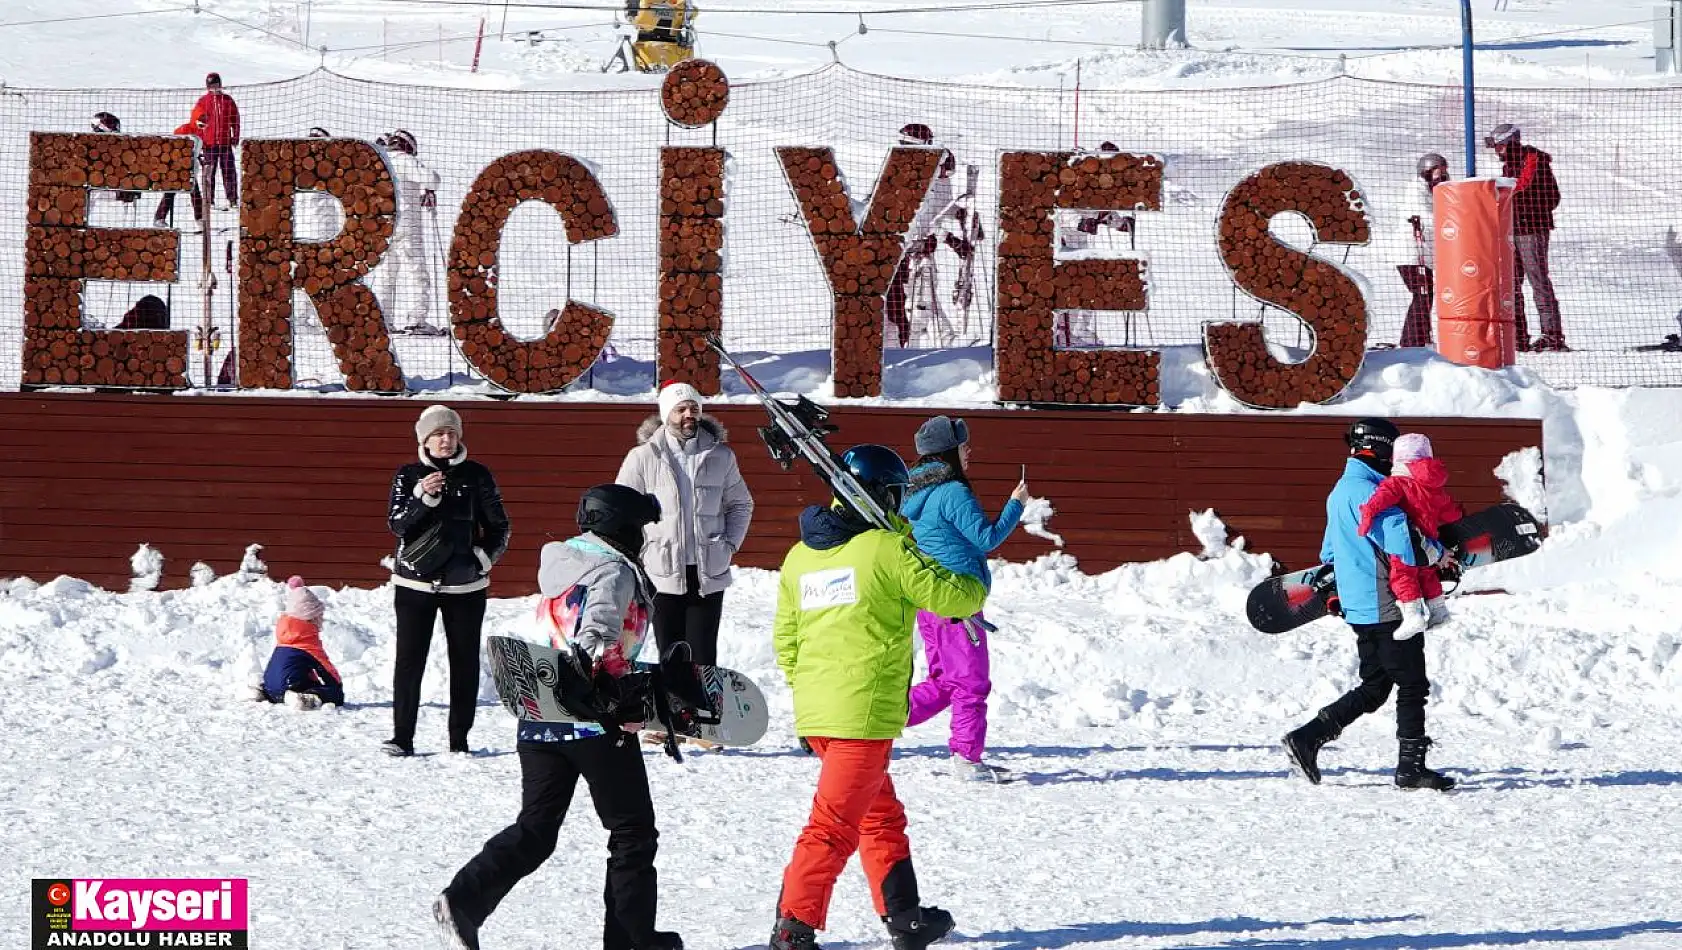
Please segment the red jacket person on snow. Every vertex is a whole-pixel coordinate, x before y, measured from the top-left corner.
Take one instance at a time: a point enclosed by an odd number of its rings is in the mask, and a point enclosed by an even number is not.
[[[200,161],[207,167],[207,199],[215,202],[215,174],[220,168],[227,206],[231,207],[238,195],[237,180],[232,150],[240,142],[240,116],[238,106],[232,97],[223,91],[219,73],[211,72],[206,77],[207,90],[194,106],[187,125],[193,127],[204,146]]]
[[[1554,213],[1561,196],[1549,153],[1522,143],[1521,130],[1515,124],[1503,123],[1495,128],[1484,142],[1502,158],[1502,176],[1517,180],[1514,202],[1513,235],[1515,250],[1514,306],[1518,348],[1522,350],[1567,351],[1558,303],[1549,272],[1548,250],[1554,223]],[[1527,278],[1530,282],[1543,333],[1534,342],[1530,341],[1524,307],[1523,284]]]
[[[1410,527],[1429,540],[1437,542],[1441,526],[1463,518],[1464,511],[1447,490],[1448,474],[1446,466],[1434,457],[1428,436],[1409,432],[1396,439],[1393,449],[1392,473],[1380,482],[1368,501],[1361,505],[1357,532],[1365,538],[1378,516],[1388,508],[1400,507]],[[1449,619],[1438,568],[1422,557],[1418,566],[1407,564],[1401,557],[1389,557],[1389,582],[1403,615],[1403,624],[1393,634],[1400,641]]]

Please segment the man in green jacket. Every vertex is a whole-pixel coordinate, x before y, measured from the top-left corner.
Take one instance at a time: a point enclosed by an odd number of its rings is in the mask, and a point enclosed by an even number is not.
[[[774,631],[778,661],[793,690],[797,732],[822,761],[813,809],[786,870],[770,950],[813,950],[816,930],[824,928],[833,885],[852,854],[859,850],[878,915],[884,920],[896,950],[920,950],[947,935],[954,926],[950,913],[921,905],[910,853],[905,814],[888,775],[893,740],[901,735],[908,713],[913,661],[912,633],[918,609],[944,617],[970,617],[982,607],[987,591],[977,578],[954,574],[916,550],[909,524],[896,515],[910,476],[900,456],[880,445],[860,445],[844,453],[840,462],[893,520],[895,531],[878,529],[843,504],[808,508],[800,518],[802,541],[791,548],[782,566]]]

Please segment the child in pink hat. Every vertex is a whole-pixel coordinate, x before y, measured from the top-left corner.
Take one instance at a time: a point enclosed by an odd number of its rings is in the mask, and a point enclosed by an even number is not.
[[[1441,526],[1463,517],[1463,510],[1447,491],[1448,472],[1445,465],[1434,457],[1428,436],[1409,432],[1398,437],[1393,445],[1392,474],[1382,480],[1368,502],[1362,505],[1358,532],[1365,537],[1376,517],[1387,508],[1401,507],[1411,527],[1435,543]],[[1393,635],[1396,640],[1405,640],[1449,619],[1437,566],[1423,563],[1419,566],[1408,565],[1395,556],[1389,558],[1389,582],[1403,615],[1403,622]]]
[[[285,607],[277,621],[275,630],[276,646],[267,663],[262,684],[253,688],[251,699],[277,703],[282,702],[299,709],[315,709],[326,703],[344,705],[344,696],[341,679],[323,647],[320,635],[320,625],[324,616],[324,604],[305,586],[302,577],[295,575],[288,579],[285,594]]]

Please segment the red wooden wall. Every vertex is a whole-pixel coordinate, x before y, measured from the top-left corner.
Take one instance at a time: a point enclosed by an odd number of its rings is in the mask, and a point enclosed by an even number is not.
[[[388,576],[378,563],[395,545],[383,518],[392,473],[416,454],[413,423],[426,402],[414,399],[241,397],[0,393],[0,427],[9,461],[0,477],[0,576],[71,574],[117,590],[128,584],[128,557],[145,541],[167,557],[165,586],[186,586],[189,565],[204,560],[220,574],[235,570],[246,544],[260,542],[273,576],[301,573],[313,583],[376,586]],[[1088,571],[1200,549],[1189,530],[1188,511],[1216,508],[1233,534],[1295,568],[1314,562],[1323,528],[1323,499],[1342,466],[1344,417],[994,410],[961,412],[972,427],[973,480],[987,509],[996,513],[1026,463],[1031,491],[1050,499],[1058,512],[1049,524]],[[500,483],[513,525],[512,547],[495,572],[493,594],[508,596],[534,591],[537,550],[544,541],[570,536],[577,496],[584,487],[612,479],[649,405],[473,401],[458,404],[470,453],[488,465]],[[797,511],[821,499],[822,483],[802,468],[785,474],[770,459],[754,431],[766,418],[757,406],[718,406],[758,506],[739,564],[774,568],[795,538]],[[1542,444],[1541,423],[1533,420],[1398,419],[1430,436],[1453,474],[1452,488],[1469,507],[1502,501],[1493,469],[1508,451]],[[884,442],[912,460],[912,433],[932,409],[835,408],[836,448],[863,441]],[[999,556],[1023,560],[1051,550],[1050,543],[1018,531]]]

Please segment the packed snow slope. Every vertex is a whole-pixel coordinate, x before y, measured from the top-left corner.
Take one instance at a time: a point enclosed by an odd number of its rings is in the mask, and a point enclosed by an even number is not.
[[[1083,60],[1082,79],[1090,87],[1180,87],[1274,84],[1340,74],[1434,84],[1458,81],[1460,29],[1458,0],[1199,0],[1186,6],[1189,49],[1138,56],[1141,16],[1138,3],[1046,2],[1014,6],[971,0],[906,4],[879,0],[702,0],[698,22],[700,53],[720,63],[732,78],[763,78],[809,71],[839,58],[855,68],[895,76],[940,77],[1014,85],[1074,85],[1074,60]],[[602,75],[599,70],[616,48],[615,0],[554,5],[415,0],[9,0],[0,16],[0,76],[15,86],[195,86],[215,63],[241,83],[291,77],[321,66],[363,78],[490,88],[562,88],[645,85],[658,78]],[[1631,85],[1663,82],[1653,69],[1652,0],[1605,0],[1592,4],[1547,0],[1511,0],[1499,5],[1475,4],[1479,80],[1502,85]],[[482,19],[485,33],[478,73],[470,71]]]
[[[983,948],[1275,948],[1674,947],[1682,944],[1682,737],[1682,561],[1674,557],[1682,520],[1682,398],[1634,391],[1579,399],[1567,416],[1586,439],[1575,476],[1590,514],[1556,529],[1539,554],[1468,575],[1467,587],[1505,591],[1454,597],[1454,621],[1425,635],[1434,684],[1429,713],[1433,763],[1461,780],[1452,795],[1398,792],[1389,782],[1396,751],[1389,708],[1353,726],[1324,753],[1327,781],[1315,788],[1288,773],[1277,738],[1353,681],[1353,637],[1334,619],[1276,638],[1251,632],[1241,616],[1244,594],[1272,565],[1195,512],[1206,552],[1089,576],[1060,554],[995,568],[991,758],[1023,779],[1001,787],[958,783],[945,773],[945,717],[908,732],[893,770],[909,811],[924,895],[958,917],[956,944]],[[427,900],[519,806],[512,723],[484,677],[474,759],[444,754],[445,664],[439,648],[429,669],[416,758],[392,761],[375,748],[390,733],[391,588],[326,590],[325,643],[346,680],[348,706],[310,714],[236,699],[265,662],[282,587],[233,575],[181,591],[109,593],[68,577],[0,581],[0,722],[11,754],[0,760],[0,856],[14,894],[33,876],[153,875],[250,877],[254,947],[409,948],[428,945]],[[817,765],[795,748],[788,693],[769,646],[775,575],[742,570],[727,596],[721,658],[763,685],[772,703],[772,732],[753,749],[690,756],[680,765],[647,753],[661,827],[661,921],[701,949],[763,946],[786,858],[806,811]],[[604,835],[581,798],[553,859],[512,893],[483,933],[486,948],[591,947],[598,941]],[[826,947],[886,947],[856,868],[842,878]],[[532,598],[492,601],[487,634],[528,622]],[[22,903],[12,903],[3,930],[22,935]],[[1515,491],[1534,488],[1515,462]]]

